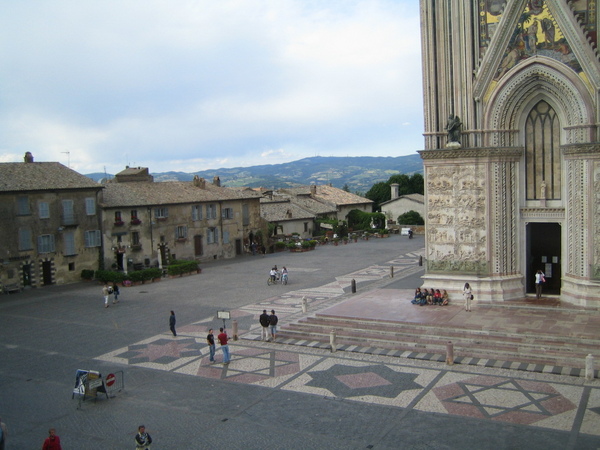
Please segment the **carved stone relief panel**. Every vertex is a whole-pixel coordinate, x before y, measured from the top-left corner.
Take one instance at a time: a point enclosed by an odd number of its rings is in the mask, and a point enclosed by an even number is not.
[[[597,280],[600,279],[600,161],[593,161],[594,194],[592,210],[593,220],[591,232],[593,236],[593,243],[594,253],[593,257],[592,278]]]
[[[567,217],[567,253],[568,257],[567,266],[567,273],[581,277],[585,277],[587,272],[586,261],[587,257],[586,244],[586,218],[588,211],[585,206],[585,202],[587,185],[586,181],[585,160],[569,160],[566,177],[568,184],[567,195],[569,200],[567,204],[566,219]]]
[[[494,238],[492,244],[492,267],[495,274],[515,274],[518,270],[518,252],[516,227],[517,219],[516,164],[512,162],[492,163],[491,209],[490,214],[492,222],[492,231]]]
[[[479,164],[466,164],[449,166],[427,166],[427,189],[428,195],[427,214],[428,270],[435,271],[470,273],[478,273],[487,272],[487,256],[486,252],[487,238],[486,184],[483,165]]]

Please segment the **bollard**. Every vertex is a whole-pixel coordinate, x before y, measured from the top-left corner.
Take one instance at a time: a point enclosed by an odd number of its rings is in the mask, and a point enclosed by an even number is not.
[[[236,341],[238,340],[238,324],[237,320],[233,320],[232,323],[233,340]]]
[[[306,297],[305,295],[302,299],[302,312],[305,313],[307,312],[308,306]]]
[[[356,283],[355,279],[352,279],[351,282],[351,291],[352,293],[356,293]]]
[[[594,379],[594,358],[592,354],[588,354],[586,358],[585,372],[585,376],[586,380],[590,381]]]
[[[394,276],[394,268],[392,265],[390,268],[390,278],[393,278]]]
[[[453,343],[449,340],[446,347],[446,364],[451,365],[455,364],[454,363],[453,347]]]
[[[424,256],[420,255],[419,260],[419,266],[422,266],[423,264],[423,257]]]
[[[332,352],[336,352],[336,334],[335,330],[332,330],[330,334],[330,340],[331,350]]]

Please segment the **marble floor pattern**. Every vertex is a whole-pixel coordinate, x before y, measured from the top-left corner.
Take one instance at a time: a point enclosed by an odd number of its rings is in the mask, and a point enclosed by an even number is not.
[[[445,414],[538,427],[600,435],[600,384],[598,380],[588,383],[576,378],[572,382],[551,374],[524,374],[483,367],[474,367],[467,371],[455,371],[440,363],[422,363],[384,356],[346,353],[332,353],[323,349],[282,345],[276,342],[255,341],[258,314],[264,309],[276,309],[281,320],[290,320],[300,313],[303,297],[312,308],[327,307],[329,302],[344,294],[353,279],[357,281],[380,279],[389,275],[389,266],[375,266],[350,274],[320,288],[290,292],[232,311],[231,317],[239,322],[238,335],[251,334],[251,339],[230,341],[231,361],[229,365],[222,364],[222,355],[217,346],[216,363],[210,363],[205,338],[209,327],[216,327],[214,318],[208,318],[178,329],[178,337],[162,334],[100,356],[96,359],[110,362],[265,387],[433,413]],[[390,261],[397,273],[410,272],[416,254]]]

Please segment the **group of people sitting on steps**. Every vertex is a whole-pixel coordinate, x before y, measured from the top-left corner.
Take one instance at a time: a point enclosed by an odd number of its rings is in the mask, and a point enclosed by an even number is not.
[[[434,305],[445,306],[449,304],[449,297],[447,291],[445,290],[440,291],[439,289],[426,289],[416,288],[415,295],[411,303],[421,306],[426,305]]]

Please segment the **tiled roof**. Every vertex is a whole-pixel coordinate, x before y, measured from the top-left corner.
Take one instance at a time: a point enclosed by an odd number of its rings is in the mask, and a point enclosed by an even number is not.
[[[315,185],[311,186],[303,186],[295,188],[290,188],[282,189],[282,191],[296,196],[311,196],[311,190],[314,189],[315,193],[312,197],[317,200],[323,202],[327,202],[334,205],[340,206],[358,204],[369,204],[373,203],[372,200],[351,193],[328,185]]]
[[[308,211],[293,203],[288,200],[274,201],[269,201],[261,200],[260,209],[261,216],[270,222],[278,222],[296,220],[315,219],[315,214]]]
[[[424,204],[424,195],[422,194],[414,193],[416,194],[411,194],[400,196],[394,199],[389,200],[381,203],[381,205],[385,205],[389,203],[403,199],[406,199],[411,200],[417,203]]]
[[[102,189],[102,186],[85,176],[57,162],[34,162],[28,163],[22,162],[20,163],[0,163],[0,192],[28,191],[86,189]]]
[[[163,205],[187,203],[195,203],[211,201],[219,201],[260,198],[260,194],[245,190],[236,190],[223,187],[218,187],[206,181],[204,188],[195,186],[193,182],[128,182],[124,183],[112,182],[105,185],[102,204],[105,207],[113,207]]]

